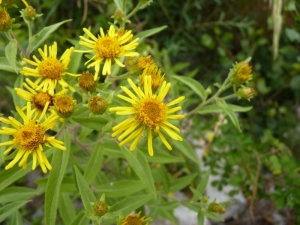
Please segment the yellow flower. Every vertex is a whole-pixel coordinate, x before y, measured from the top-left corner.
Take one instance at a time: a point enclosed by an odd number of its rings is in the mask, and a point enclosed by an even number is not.
[[[144,132],[147,132],[148,144],[148,151],[151,156],[153,156],[153,143],[152,145],[153,132],[157,133],[164,144],[170,151],[172,148],[166,139],[163,133],[167,133],[172,139],[182,141],[183,139],[175,132],[180,132],[180,129],[166,120],[171,119],[180,119],[184,118],[184,115],[173,115],[174,112],[181,110],[181,106],[170,108],[170,107],[182,101],[186,97],[182,96],[166,104],[163,101],[171,86],[171,83],[167,83],[164,81],[157,95],[152,92],[151,83],[151,76],[146,76],[144,83],[144,91],[143,91],[133,83],[131,79],[128,79],[128,83],[134,91],[134,93],[125,87],[121,86],[122,89],[129,97],[120,94],[117,96],[131,104],[131,106],[114,107],[109,109],[109,111],[114,111],[118,115],[132,115],[130,117],[114,127],[112,137],[114,137],[121,133],[118,139],[121,147],[130,141],[134,140],[130,146],[130,151],[134,150],[137,144],[141,138]]]
[[[87,92],[91,92],[95,91],[97,84],[97,83],[94,79],[93,75],[90,72],[86,71],[88,72],[83,72],[79,78],[78,79],[78,83],[81,89]]]
[[[54,99],[54,105],[57,112],[60,117],[64,118],[68,118],[73,112],[74,108],[76,104],[76,101],[71,97],[73,96],[67,96],[61,95],[63,96],[56,96]]]
[[[141,212],[140,212],[136,214],[127,215],[124,220],[121,221],[120,225],[148,225],[147,221],[151,220],[151,218],[149,217],[147,218],[144,216],[140,218],[140,216]]]
[[[43,60],[39,60],[36,56],[32,56],[35,61],[28,60],[30,59],[23,58],[24,61],[29,64],[36,67],[35,69],[28,67],[23,67],[20,73],[26,76],[33,76],[38,78],[34,83],[39,85],[37,90],[42,89],[44,93],[48,90],[49,94],[54,94],[54,90],[59,83],[63,89],[68,87],[72,92],[76,90],[66,82],[62,77],[67,74],[74,76],[79,76],[77,75],[66,72],[68,65],[70,61],[70,57],[74,47],[67,49],[59,59],[57,59],[57,44],[55,41],[54,44],[51,46],[44,45],[44,52],[40,47],[38,50]]]
[[[164,76],[166,75],[161,75],[161,69],[154,65],[147,67],[143,70],[142,76],[141,74],[140,79],[139,85],[142,89],[144,86],[144,81],[146,76],[151,76],[152,80],[151,87],[152,87],[152,91],[155,92],[162,84],[164,80]]]
[[[90,37],[86,38],[80,35],[81,41],[78,43],[91,49],[89,50],[76,50],[76,52],[92,53],[94,55],[84,64],[88,64],[87,68],[95,67],[95,76],[94,78],[96,81],[99,73],[100,67],[101,62],[104,61],[104,65],[102,71],[102,75],[111,74],[111,65],[114,61],[121,67],[125,66],[118,58],[125,56],[133,57],[134,56],[138,56],[138,53],[131,51],[137,47],[138,43],[137,44],[138,38],[131,41],[133,36],[130,31],[126,31],[121,35],[115,29],[113,25],[111,25],[106,35],[105,35],[103,30],[104,29],[100,28],[100,34],[97,39],[88,29],[84,28],[83,27],[83,31]],[[92,40],[88,39],[91,38]]]
[[[156,65],[154,61],[151,58],[151,56],[146,56],[148,57],[139,57],[134,64],[134,69],[139,70],[137,71],[141,71],[148,67],[150,67],[154,65]]]
[[[49,102],[48,105],[45,116],[47,116],[47,113],[51,111],[49,106],[54,106],[53,101],[56,95],[60,95],[65,93],[69,90],[65,89],[59,92],[53,95],[54,94],[49,94],[48,91],[45,92],[41,90],[35,91],[38,89],[38,85],[34,83],[29,79],[27,77],[26,81],[27,83],[24,82],[23,85],[28,91],[24,90],[20,88],[15,88],[15,90],[18,96],[19,96],[25,100],[32,103],[33,107],[34,107],[32,111],[35,115],[34,118],[35,118],[39,117],[42,113],[44,109],[47,102]]]
[[[53,146],[62,150],[66,150],[67,149],[63,146],[64,142],[56,140],[54,136],[48,136],[44,133],[48,130],[51,129],[55,126],[56,122],[59,117],[54,113],[42,122],[41,121],[45,114],[48,106],[48,102],[38,120],[32,118],[33,112],[32,114],[31,105],[29,101],[27,104],[27,111],[26,115],[17,105],[16,110],[23,120],[23,124],[12,117],[8,117],[7,119],[0,117],[0,122],[11,125],[14,128],[4,127],[0,130],[0,134],[9,135],[13,135],[13,140],[8,141],[0,143],[0,146],[11,146],[3,152],[6,156],[14,147],[18,148],[18,151],[15,157],[5,168],[6,170],[11,168],[20,160],[18,165],[24,169],[26,169],[28,156],[31,154],[33,155],[33,159],[32,170],[36,168],[37,159],[44,173],[52,169],[52,168],[43,151],[43,144],[49,147]]]
[[[235,72],[231,79],[231,83],[234,85],[240,85],[248,81],[252,78],[252,67],[250,66],[249,65],[247,61],[243,61],[241,62],[236,64],[234,69],[235,71]]]

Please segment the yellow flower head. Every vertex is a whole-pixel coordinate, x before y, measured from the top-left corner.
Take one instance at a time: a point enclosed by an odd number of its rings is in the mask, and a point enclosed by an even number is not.
[[[141,212],[140,212],[136,214],[131,214],[126,216],[125,219],[122,220],[121,223],[118,224],[123,225],[148,225],[147,221],[151,220],[151,218],[150,217],[146,218],[145,216],[141,217],[140,216]]]
[[[180,129],[169,122],[168,119],[180,119],[184,118],[184,115],[173,115],[173,113],[181,110],[181,106],[170,108],[170,107],[182,101],[186,97],[182,96],[166,104],[163,101],[171,86],[171,83],[167,83],[164,81],[157,95],[152,92],[152,80],[151,76],[146,76],[144,82],[144,90],[136,86],[131,79],[128,79],[128,83],[134,91],[134,93],[124,86],[121,86],[122,90],[128,95],[128,97],[120,94],[116,96],[128,102],[131,106],[114,107],[109,109],[109,111],[114,111],[118,115],[131,115],[130,117],[114,127],[112,137],[114,137],[122,133],[118,138],[121,147],[130,141],[134,140],[130,146],[130,151],[134,150],[137,144],[141,138],[144,132],[147,132],[148,144],[148,151],[151,156],[153,156],[153,143],[152,145],[153,132],[157,133],[164,144],[169,150],[173,150],[171,146],[165,138],[164,133],[168,134],[172,139],[180,141],[184,140],[175,132],[180,132]]]
[[[164,76],[166,75],[161,75],[161,69],[154,65],[147,67],[143,70],[142,76],[141,74],[140,79],[139,85],[143,90],[145,77],[150,76],[151,76],[152,83],[151,81],[152,92],[156,92],[157,89],[161,86],[164,81]]]
[[[7,12],[7,11],[1,8],[0,9],[0,32],[6,32],[12,28],[12,21],[10,16]]]
[[[78,79],[78,83],[81,89],[87,92],[91,92],[95,91],[97,84],[97,83],[94,79],[93,75],[89,72],[83,72],[79,78]]]
[[[234,69],[236,70],[233,76],[232,75],[231,83],[234,85],[240,85],[248,81],[252,78],[252,69],[249,65],[247,61],[243,61],[237,64],[236,64]]]
[[[73,112],[74,108],[76,104],[76,102],[71,96],[67,96],[61,95],[63,96],[56,96],[54,100],[54,105],[57,112],[60,117],[65,118],[69,117]]]
[[[32,104],[33,108],[32,112],[35,114],[35,118],[39,117],[42,114],[47,102],[48,102],[48,105],[45,116],[51,111],[49,106],[54,106],[53,101],[56,95],[60,95],[65,93],[69,90],[65,89],[63,90],[53,95],[54,94],[49,94],[48,91],[45,92],[41,90],[35,91],[38,89],[38,85],[34,83],[29,79],[27,78],[23,85],[28,91],[24,90],[20,88],[15,88],[17,95],[24,99]]]
[[[134,69],[139,70],[137,71],[141,71],[147,68],[147,67],[151,67],[156,65],[154,61],[151,58],[151,56],[146,56],[148,57],[139,57],[134,64]]]
[[[23,67],[20,73],[26,76],[33,76],[38,78],[34,83],[39,85],[37,90],[42,89],[45,93],[47,90],[49,94],[53,94],[57,84],[61,85],[62,89],[69,87],[72,92],[76,90],[66,82],[62,77],[67,74],[69,75],[78,76],[78,75],[73,74],[66,72],[70,61],[70,57],[74,47],[67,49],[59,59],[57,59],[57,44],[55,41],[54,44],[51,46],[44,45],[44,52],[40,47],[38,50],[43,59],[39,60],[36,56],[33,56],[35,62],[25,58],[22,58],[25,62],[37,68],[34,69],[29,67]]]
[[[84,32],[93,40],[80,36],[81,41],[78,43],[91,49],[89,50],[82,50],[84,51],[76,50],[78,52],[92,53],[92,57],[84,64],[88,64],[87,68],[95,67],[95,76],[94,78],[96,81],[99,73],[100,67],[101,62],[104,61],[104,65],[102,71],[103,76],[107,74],[110,75],[111,73],[111,65],[114,61],[121,67],[125,66],[118,58],[125,56],[133,57],[138,55],[138,53],[132,51],[137,47],[138,43],[137,44],[138,38],[131,41],[133,36],[130,31],[126,31],[121,34],[116,31],[113,25],[111,25],[106,35],[101,27],[100,30],[100,34],[97,39],[87,28],[83,28]]]
[[[63,146],[64,142],[56,140],[54,136],[48,136],[45,134],[47,130],[51,129],[55,126],[56,122],[59,117],[57,115],[53,114],[46,119],[42,123],[41,121],[46,113],[48,102],[38,120],[32,118],[31,104],[28,101],[27,106],[27,111],[26,115],[17,105],[16,109],[19,114],[23,120],[23,124],[12,117],[8,117],[8,120],[0,116],[0,122],[11,125],[13,128],[8,127],[4,127],[0,130],[0,134],[7,135],[12,135],[14,139],[9,141],[0,143],[0,146],[11,146],[3,152],[6,156],[14,147],[18,148],[17,153],[15,157],[5,168],[6,170],[11,168],[20,160],[18,165],[24,169],[26,169],[28,156],[31,154],[33,155],[33,160],[32,169],[33,171],[36,167],[37,160],[38,161],[44,173],[52,169],[52,167],[46,157],[43,151],[43,145],[51,147],[51,145],[62,150],[66,150],[67,149]]]

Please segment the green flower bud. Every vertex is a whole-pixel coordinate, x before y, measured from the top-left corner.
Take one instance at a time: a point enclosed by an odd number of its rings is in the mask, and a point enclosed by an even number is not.
[[[99,96],[93,96],[89,99],[88,104],[88,106],[91,111],[95,114],[99,114],[101,115],[106,111],[107,107],[107,103],[105,99],[103,97]]]

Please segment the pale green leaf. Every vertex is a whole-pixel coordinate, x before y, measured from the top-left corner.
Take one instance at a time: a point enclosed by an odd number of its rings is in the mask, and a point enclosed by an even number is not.
[[[147,37],[151,36],[162,31],[163,30],[167,28],[166,24],[165,26],[161,26],[161,27],[154,28],[144,31],[140,32],[137,34],[136,34],[134,38],[139,38],[139,42],[143,42],[141,41]]]
[[[84,173],[84,177],[88,183],[91,183],[93,180],[101,170],[102,163],[103,159],[103,143],[99,142],[98,144],[94,146],[92,150],[92,154],[89,160],[86,168]]]
[[[53,168],[50,172],[45,192],[45,220],[47,225],[55,225],[56,223],[56,217],[57,213],[58,201],[60,193],[60,189],[63,178],[65,174],[66,169],[69,159],[71,149],[70,148],[70,138],[71,138],[69,133],[65,132],[64,134],[63,132],[63,139],[65,146],[68,150],[63,151],[59,149],[53,149],[54,152],[53,155],[51,164]]]
[[[205,211],[203,212],[204,216],[205,216],[211,219],[218,221],[224,221],[224,220],[219,214],[207,211]]]
[[[198,177],[198,173],[194,173],[189,175],[188,175],[178,178],[173,178],[171,179],[170,188],[170,192],[174,192],[179,191],[191,184],[193,180],[194,180],[197,175]]]
[[[219,113],[223,112],[223,108],[218,105],[214,104],[213,105],[209,105],[202,108],[197,112],[202,115],[204,114]],[[232,104],[226,104],[235,112],[246,112],[252,109],[252,106],[246,107],[244,107]]]
[[[123,11],[123,0],[114,0],[114,2],[119,10]]]
[[[233,109],[229,106],[227,104],[224,100],[218,99],[220,100],[216,100],[218,101],[216,102],[218,106],[222,108],[224,112],[230,119],[236,128],[241,132],[241,130],[238,119]]]
[[[102,143],[104,147],[104,155],[105,155],[118,158],[123,158],[124,156],[120,146],[119,145],[116,141],[105,141],[105,145],[104,143]]]
[[[17,42],[14,38],[13,41],[12,39],[6,47],[5,50],[5,54],[7,59],[9,63],[16,73],[18,73],[18,69],[16,64],[17,48]]]
[[[169,202],[165,202],[153,205],[148,205],[151,207],[156,209],[167,210],[172,210],[176,208],[180,205],[179,201],[171,201]]]
[[[10,202],[18,201],[22,200],[26,200],[34,196],[35,195],[40,194],[40,191],[36,189],[33,189],[25,187],[21,187],[13,186],[14,187],[10,187],[3,189],[5,190],[0,191],[0,204],[2,204]]]
[[[23,222],[22,217],[19,211],[20,210],[16,210],[11,216],[10,218],[11,218],[8,224],[9,225],[23,225]]]
[[[72,117],[73,120],[78,123],[88,128],[99,131],[102,131],[102,128],[108,123],[108,119],[102,115],[103,116],[99,116],[83,117]]]
[[[76,216],[76,211],[74,207],[74,205],[68,193],[61,193],[59,198],[59,202],[58,206],[60,215],[61,216],[64,223],[65,224],[71,224],[71,223]]]
[[[175,75],[172,75],[172,78],[174,78],[179,81],[191,88],[199,97],[203,100],[207,97],[206,94],[204,87],[196,80],[192,78],[188,77],[179,76]]]
[[[175,141],[173,142],[173,146],[180,151],[188,158],[194,162],[198,164],[200,163],[198,158],[195,152],[195,151],[191,145],[185,140],[181,141]]]
[[[125,157],[133,170],[141,180],[142,181],[143,181],[146,186],[148,191],[152,194],[155,199],[156,197],[156,191],[155,187],[154,182],[149,164],[144,155],[140,150],[135,150],[136,154],[131,153],[128,148],[124,147],[121,148]]]
[[[141,190],[145,188],[146,187],[144,183],[145,182],[143,182],[139,180],[121,180],[117,181],[108,183],[98,186],[96,186],[95,191],[100,195],[105,194],[106,197],[117,198],[115,197],[127,196],[131,194]]]
[[[198,224],[199,225],[205,225],[204,222],[205,222],[205,218],[203,213],[201,212],[199,212],[197,216]]]
[[[112,205],[112,207],[110,209],[111,212],[120,211],[125,215],[126,215],[137,209],[145,204],[150,200],[152,199],[152,195],[136,195],[138,196],[129,197],[117,202],[116,204]]]
[[[16,201],[8,204],[7,204],[0,208],[0,222],[4,221],[5,219],[11,215],[18,209],[22,207],[28,202],[30,201]]]
[[[88,225],[90,221],[90,219],[86,217],[85,213],[82,209],[82,211],[78,213],[78,214],[70,224],[71,225]]]
[[[71,21],[71,19],[67,20],[65,20],[61,22],[45,27],[36,34],[32,36],[31,40],[30,41],[30,53],[31,53],[37,48],[44,43],[49,36],[51,34],[63,24]]]
[[[76,178],[76,180],[79,191],[80,196],[84,206],[86,212],[92,215],[93,213],[93,208],[91,204],[91,202],[97,202],[97,200],[88,184],[76,166],[74,166]]]
[[[209,180],[210,174],[210,170],[207,170],[206,173],[205,173],[197,187],[197,191],[199,191],[199,193],[203,195],[205,191]]]
[[[13,72],[14,74],[15,70],[14,69],[10,64],[6,57],[0,57],[0,70],[11,72]]]
[[[185,159],[183,158],[177,157],[167,153],[157,152],[156,151],[154,157],[149,155],[148,153],[145,155],[148,162],[163,163],[161,164],[174,163],[185,162]]]

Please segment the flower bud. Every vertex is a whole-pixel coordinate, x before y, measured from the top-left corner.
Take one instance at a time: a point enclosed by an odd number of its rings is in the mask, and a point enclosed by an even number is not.
[[[91,73],[87,71],[88,72],[83,72],[81,76],[78,79],[78,83],[80,87],[83,91],[90,92],[94,92],[96,88],[97,83],[96,82],[94,79],[94,77]]]
[[[255,92],[253,88],[248,88],[250,87],[241,86],[243,87],[239,88],[236,94],[238,95],[238,99],[245,99],[249,100],[255,96]]]
[[[106,203],[104,202],[100,202],[102,201],[95,203],[94,203],[93,207],[94,213],[97,217],[101,217],[105,215],[107,213],[108,209],[108,207]]]
[[[7,11],[1,8],[0,9],[0,32],[6,32],[12,28],[12,21],[10,16],[7,12]]]
[[[252,69],[249,65],[247,61],[242,61],[234,66],[234,73],[231,79],[231,83],[236,86],[238,86],[248,81],[252,78]]]
[[[63,118],[67,118],[70,117],[73,112],[76,101],[70,96],[57,96],[54,100],[54,105],[59,116]]]
[[[106,111],[107,107],[107,103],[105,99],[103,97],[99,96],[93,96],[89,99],[88,104],[88,106],[91,111],[95,114],[99,114],[101,115]]]
[[[225,207],[219,204],[218,204],[214,201],[215,202],[210,203],[208,207],[208,209],[210,212],[214,212],[217,213],[222,214],[226,213],[226,211]]]

